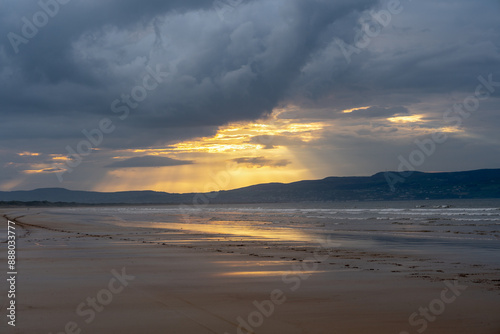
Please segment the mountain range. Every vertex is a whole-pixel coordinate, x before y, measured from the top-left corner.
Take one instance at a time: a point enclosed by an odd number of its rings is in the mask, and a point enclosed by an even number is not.
[[[179,194],[150,191],[103,192],[77,191],[60,188],[44,188],[26,191],[16,191],[0,192],[0,202],[4,205],[13,205],[31,202],[31,205],[48,205],[53,202],[61,205],[70,203],[89,204],[176,204],[239,203],[268,203],[314,201],[341,201],[356,200],[361,201],[394,200],[447,199],[500,198],[500,169],[484,169],[475,171],[430,173],[420,172],[407,173],[393,172],[382,172],[368,177],[329,177],[319,180],[307,180],[290,183],[274,183],[260,184],[232,190],[195,194]]]

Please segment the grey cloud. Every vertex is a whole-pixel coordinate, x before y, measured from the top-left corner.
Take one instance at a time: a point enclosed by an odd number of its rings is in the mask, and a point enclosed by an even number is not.
[[[261,135],[259,136],[255,136],[251,138],[248,142],[254,144],[262,145],[266,149],[272,149],[278,146],[293,146],[306,144],[303,141],[297,138],[289,137],[285,135]]]
[[[264,157],[241,157],[243,158],[238,158],[231,160],[238,164],[247,165],[245,166],[252,167],[260,168],[265,167],[284,167],[290,164],[291,162],[285,159],[277,160],[268,159]]]
[[[398,131],[398,129],[397,128],[387,127],[379,127],[374,129],[368,128],[364,128],[356,131],[357,134],[364,136],[370,136],[384,134],[393,133]]]
[[[178,160],[166,157],[154,156],[145,156],[141,157],[134,157],[119,161],[114,162],[106,166],[108,168],[134,168],[157,167],[164,167],[184,165],[188,165],[193,163],[192,161]]]
[[[364,109],[360,109],[352,111],[351,113],[343,114],[345,117],[352,118],[350,117],[359,118],[384,118],[393,116],[398,115],[404,115],[409,113],[408,108],[400,106],[392,107],[383,107],[375,106],[368,108]]]
[[[475,89],[477,76],[492,73],[498,78],[500,65],[500,22],[493,18],[498,15],[500,4],[496,1],[484,1],[479,4],[465,1],[439,1],[440,5],[434,2],[405,3],[403,12],[393,17],[389,25],[382,30],[379,36],[372,38],[368,47],[361,49],[359,54],[353,54],[351,58],[352,62],[348,64],[338,45],[333,41],[316,53],[294,84],[294,91],[295,100],[302,104],[304,99],[314,100],[316,106],[329,106],[338,110],[367,105],[403,105],[408,106],[425,100],[434,94],[465,93]],[[354,44],[354,38],[344,32],[353,32],[360,27],[345,26],[342,30],[333,33],[350,44]],[[457,24],[457,18],[464,18],[464,24]]]
[[[74,114],[75,121],[66,121],[64,126],[77,128],[77,118],[85,117],[96,122],[102,116],[116,117],[110,110],[111,102],[129,92],[146,76],[145,66],[161,65],[171,76],[134,109],[129,120],[135,129],[163,129],[163,134],[151,137],[151,142],[166,141],[177,139],[168,129],[178,127],[220,126],[231,121],[255,119],[269,112],[284,98],[289,87],[311,55],[322,46],[327,27],[337,20],[367,8],[377,2],[373,0],[343,1],[295,1],[244,1],[227,21],[222,22],[209,1],[181,1],[71,2],[60,9],[60,13],[15,55],[10,54],[8,41],[4,38],[2,52],[4,74],[0,78],[1,93],[0,106],[4,114],[15,113],[16,117],[43,114],[48,124],[64,115]],[[0,34],[18,30],[14,17],[40,9],[12,4],[13,9],[7,10],[12,18],[0,28]],[[60,135],[60,131],[49,131],[51,136]],[[25,132],[20,130],[15,137],[23,136]]]

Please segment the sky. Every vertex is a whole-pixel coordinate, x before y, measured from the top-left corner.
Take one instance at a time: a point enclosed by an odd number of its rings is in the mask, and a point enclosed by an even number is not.
[[[364,176],[383,171],[458,171],[500,167],[500,0],[439,0],[216,0],[3,0],[0,7],[0,191],[53,187],[99,191],[151,190],[183,193],[222,190],[269,182],[289,182],[333,176]]]

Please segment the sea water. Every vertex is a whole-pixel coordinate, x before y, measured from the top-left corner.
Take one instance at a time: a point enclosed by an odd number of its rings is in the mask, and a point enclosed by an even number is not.
[[[312,245],[320,240],[328,239],[339,247],[373,251],[396,252],[400,254],[414,254],[450,260],[458,259],[472,264],[500,265],[500,200],[487,200],[397,201],[375,202],[313,202],[286,204],[196,205],[170,206],[133,206],[98,208],[90,208],[97,214],[113,216],[117,225],[171,229],[191,233],[246,239],[283,242],[300,242]]]

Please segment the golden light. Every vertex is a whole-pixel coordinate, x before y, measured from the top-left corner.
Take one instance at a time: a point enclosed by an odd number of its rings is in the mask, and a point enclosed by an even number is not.
[[[22,152],[17,154],[20,156],[38,156],[42,155],[40,153],[28,152]]]
[[[421,122],[423,116],[421,115],[413,115],[409,116],[397,116],[389,118],[387,118],[387,120],[393,123],[397,123],[401,124],[410,123]]]
[[[66,161],[71,159],[66,156],[58,155],[51,155],[51,159],[57,161]]]
[[[0,184],[0,189],[3,191],[10,191],[20,185],[25,180],[22,178],[16,178],[18,179],[11,180]]]
[[[268,136],[272,142],[272,136],[284,136],[290,139],[297,139],[303,142],[309,142],[320,137],[319,131],[323,130],[328,125],[324,122],[296,123],[287,119],[279,119],[278,115],[284,111],[281,109],[273,113],[269,118],[259,120],[255,122],[235,122],[219,128],[216,134],[210,137],[204,137],[193,140],[176,143],[168,147],[127,150],[121,151],[125,153],[138,153],[152,155],[163,155],[171,157],[172,154],[203,153],[218,153],[245,152],[259,150],[265,147],[263,144],[251,142],[252,138],[260,136]],[[277,147],[280,145],[273,145]]]
[[[28,174],[35,174],[46,173],[45,169],[40,169],[42,170],[24,170],[23,173]]]
[[[212,153],[233,152],[261,149],[265,146],[258,143],[251,143],[251,138],[259,136],[285,136],[291,139],[300,139],[301,141],[308,142],[320,137],[317,133],[325,128],[325,124],[321,122],[305,123],[293,123],[289,120],[282,120],[275,116],[265,120],[260,120],[255,123],[245,122],[232,123],[219,129],[216,135],[212,137],[206,137],[191,141],[182,142],[174,145],[172,150],[178,152],[188,152],[192,151]]]
[[[439,129],[441,132],[448,133],[453,133],[466,132],[462,129],[457,127],[443,127]]]
[[[292,241],[298,241],[307,242],[311,240],[312,236],[299,230],[290,228],[281,228],[278,230],[262,228],[262,225],[268,224],[268,221],[261,221],[255,220],[250,222],[238,221],[212,220],[208,225],[206,220],[201,219],[198,223],[195,218],[188,224],[173,222],[152,223],[148,222],[148,226],[152,228],[156,228],[188,231],[195,233],[204,233],[218,237],[223,236],[229,238],[250,238],[254,241],[267,241],[272,240],[277,241],[281,240]],[[127,222],[118,221],[114,223],[120,226],[128,226]],[[160,240],[160,242],[168,242],[168,240]]]
[[[220,276],[234,276],[241,277],[239,276],[252,277],[280,277],[286,275],[297,274],[297,272],[291,271],[269,270],[271,271],[249,271],[229,272],[218,274],[216,275]],[[312,271],[300,271],[300,275],[309,275],[328,272],[324,270],[316,270]]]
[[[351,109],[343,110],[343,113],[351,113],[355,111],[364,110],[371,108],[371,106],[365,106],[367,107],[363,107],[355,108]]]
[[[313,177],[303,160],[296,156],[286,143],[300,146],[321,137],[321,131],[327,127],[327,123],[316,121],[304,123],[289,119],[278,118],[286,109],[277,109],[269,117],[255,121],[236,122],[220,127],[214,135],[175,143],[160,147],[156,147],[115,151],[113,158],[128,158],[147,155],[165,156],[174,159],[195,161],[193,164],[177,166],[150,168],[131,168],[111,169],[107,174],[106,180],[101,182],[94,190],[101,191],[115,191],[131,189],[189,193],[206,192],[206,188],[213,188],[214,175],[225,172],[227,163],[237,164],[237,170],[230,171],[230,183],[219,186],[218,190],[227,190],[266,182],[291,182]],[[243,163],[253,159],[261,159],[262,164]]]
[[[43,164],[34,164],[36,165],[31,165],[31,169],[23,170],[22,172],[25,174],[33,174],[50,173],[54,173],[58,171],[53,168],[54,167],[49,165]]]
[[[180,143],[176,145],[173,151],[184,152],[202,152],[213,153],[234,152],[247,150],[256,148],[255,144],[236,143],[228,144],[217,142],[225,139],[218,138],[214,138],[214,140],[206,139],[206,140],[187,142]]]

